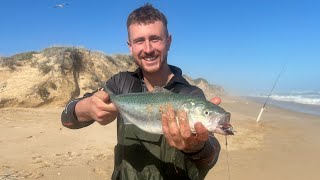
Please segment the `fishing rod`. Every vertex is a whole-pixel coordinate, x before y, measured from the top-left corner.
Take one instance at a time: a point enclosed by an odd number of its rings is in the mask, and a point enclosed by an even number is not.
[[[256,121],[259,122],[260,119],[263,112],[264,111],[268,101],[269,101],[270,97],[271,96],[273,91],[281,76],[285,69],[287,63],[285,63],[282,67],[282,69],[278,75],[274,83],[272,88],[271,89],[271,90],[268,95],[266,101],[264,103],[262,108],[261,109]]]

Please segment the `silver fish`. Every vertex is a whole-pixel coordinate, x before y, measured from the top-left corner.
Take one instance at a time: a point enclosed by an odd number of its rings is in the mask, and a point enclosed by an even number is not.
[[[116,95],[111,92],[108,88],[104,87],[104,90],[109,94],[111,102],[116,106],[123,118],[129,122],[134,124],[144,131],[156,134],[163,134],[161,119],[162,112],[165,112],[170,105],[176,111],[186,111],[191,131],[195,132],[194,124],[197,122],[201,122],[206,127],[209,132],[217,132],[221,134],[233,134],[230,123],[230,113],[225,111],[224,109],[202,98],[186,95],[177,94],[163,88],[156,87],[154,91],[141,93],[135,93]]]

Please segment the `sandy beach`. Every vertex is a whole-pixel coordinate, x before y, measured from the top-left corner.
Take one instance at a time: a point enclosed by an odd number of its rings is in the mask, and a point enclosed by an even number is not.
[[[84,129],[73,130],[62,127],[60,120],[60,114],[63,107],[48,107],[38,108],[0,108],[0,180],[27,179],[78,179],[92,179],[97,180],[110,179],[113,169],[113,148],[116,142],[116,128],[115,123],[104,126],[94,124]],[[320,179],[320,172],[317,164],[320,160],[320,142],[318,136],[318,132],[320,125],[320,117],[270,107],[263,115],[260,123],[256,123],[256,118],[262,105],[237,98],[224,98],[221,106],[232,113],[232,124],[237,132],[235,136],[228,137],[228,147],[225,146],[225,136],[216,135],[222,145],[222,149],[218,163],[209,173],[205,179],[209,180],[213,179],[228,180],[270,180],[281,180],[285,179],[296,180],[304,179],[315,180]]]

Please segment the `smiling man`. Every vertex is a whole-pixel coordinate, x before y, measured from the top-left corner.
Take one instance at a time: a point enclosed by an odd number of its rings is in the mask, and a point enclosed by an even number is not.
[[[150,12],[146,11],[145,17],[139,17],[140,14],[132,13],[129,17],[127,24],[128,34],[129,41],[128,42],[129,48],[132,54],[137,65],[143,70],[143,74],[145,82],[149,91],[151,91],[154,86],[163,86],[174,76],[170,69],[167,63],[167,57],[171,42],[171,38],[166,27],[167,23],[166,18],[162,14],[158,14],[158,17],[163,21],[159,21],[156,17],[151,18],[148,13],[153,14],[152,9],[149,9]]]
[[[115,166],[112,179],[204,179],[209,170],[214,166],[218,158],[220,149],[220,145],[216,138],[208,133],[206,129],[200,122],[195,125],[196,133],[192,133],[189,126],[186,113],[178,113],[169,108],[162,116],[162,121],[163,135],[156,134],[152,134],[145,132],[123,119],[114,105],[110,101],[109,96],[104,90],[91,93],[87,93],[81,98],[73,100],[69,102],[62,114],[61,119],[64,126],[75,129],[84,127],[89,125],[96,121],[103,125],[109,124],[117,118],[117,138],[118,142],[115,148]],[[121,72],[113,76],[106,82],[106,86],[115,94],[124,94],[136,92],[151,92],[157,85],[173,92],[205,98],[204,94],[199,88],[192,86],[183,78],[181,70],[177,67],[168,65],[167,58],[171,43],[172,38],[168,31],[166,16],[149,4],[147,4],[131,12],[127,21],[128,39],[127,43],[135,62],[139,68],[134,72]],[[180,124],[178,126],[176,118]]]

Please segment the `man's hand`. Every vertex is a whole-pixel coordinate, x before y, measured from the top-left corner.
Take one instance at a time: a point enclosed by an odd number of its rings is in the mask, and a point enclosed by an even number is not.
[[[174,111],[172,106],[168,106],[167,112],[162,113],[162,126],[164,135],[168,142],[171,146],[183,151],[187,153],[192,153],[201,150],[204,146],[209,137],[209,133],[202,123],[198,122],[194,125],[196,133],[192,133],[188,122],[187,113],[183,111],[179,112]],[[217,97],[214,98],[209,101],[219,106],[221,99]],[[178,124],[176,120],[177,115]]]
[[[214,104],[219,105],[221,102],[221,98],[219,97],[215,97],[211,99],[210,102],[212,102]]]
[[[114,105],[115,104],[111,103],[109,95],[105,92],[105,91],[101,90],[95,93],[90,97],[86,98],[82,100],[76,105],[75,110],[77,116],[79,121],[85,121],[93,119],[102,125],[105,125],[113,121],[117,117],[118,111]]]

